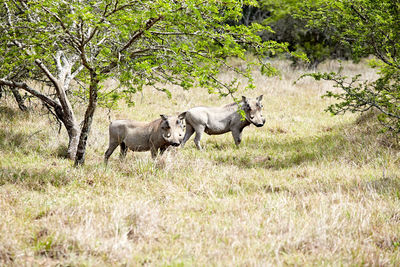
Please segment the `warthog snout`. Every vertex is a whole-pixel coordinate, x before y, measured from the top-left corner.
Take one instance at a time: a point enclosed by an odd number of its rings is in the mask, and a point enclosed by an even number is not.
[[[180,143],[177,143],[175,142],[170,144],[175,147],[176,147],[180,145]]]
[[[261,127],[265,124],[265,120],[261,123],[258,123],[254,125],[257,127]]]
[[[265,123],[266,121],[263,117],[262,122],[263,123],[256,123],[255,126],[258,127],[262,127]]]

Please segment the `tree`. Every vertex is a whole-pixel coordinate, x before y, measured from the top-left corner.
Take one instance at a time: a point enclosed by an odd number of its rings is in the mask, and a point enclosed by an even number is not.
[[[351,48],[354,56],[361,57],[368,55],[373,55],[377,58],[371,61],[371,67],[378,68],[379,79],[372,81],[361,81],[361,74],[351,78],[345,77],[338,73],[316,73],[307,75],[319,80],[327,80],[334,81],[337,87],[343,90],[342,92],[328,92],[326,96],[336,98],[339,102],[328,107],[328,110],[335,114],[343,113],[347,111],[356,112],[364,112],[371,109],[379,111],[378,119],[383,125],[385,130],[389,130],[400,134],[400,5],[399,1],[385,0],[380,1],[364,0],[342,0],[335,1],[304,1],[302,17],[308,19],[308,26],[323,28],[329,27],[332,31],[332,36],[345,45]]]
[[[75,156],[79,138],[79,128],[71,105],[66,93],[69,87],[71,81],[79,72],[83,68],[74,66],[78,58],[75,54],[69,57],[64,53],[62,41],[57,40],[57,27],[46,24],[46,19],[43,14],[37,11],[37,4],[24,1],[5,1],[0,8],[1,19],[0,26],[1,37],[0,56],[3,63],[0,67],[0,85],[7,86],[14,89],[18,88],[26,91],[36,97],[40,99],[43,103],[56,118],[64,124],[69,136],[68,155],[72,160]],[[39,91],[31,87],[24,81],[33,80],[45,83],[53,87],[55,91],[49,94]],[[53,93],[55,97],[51,97]]]
[[[252,88],[251,68],[254,64],[259,65],[264,74],[272,74],[276,71],[270,65],[263,62],[261,56],[286,50],[286,46],[273,41],[263,42],[257,33],[268,28],[255,23],[248,26],[231,26],[225,22],[238,20],[241,16],[242,4],[255,5],[256,1],[219,0],[200,1],[196,0],[175,1],[167,0],[145,0],[141,1],[123,0],[84,0],[56,1],[50,0],[25,2],[26,1],[5,1],[3,13],[7,18],[0,29],[3,37],[1,49],[6,52],[5,58],[6,66],[0,67],[0,74],[14,73],[16,68],[23,66],[28,70],[29,75],[22,81],[11,81],[6,78],[0,79],[0,84],[17,86],[36,96],[52,108],[60,119],[66,118],[65,127],[70,124],[76,126],[76,121],[66,93],[71,79],[78,79],[87,85],[81,93],[87,97],[87,106],[77,146],[70,141],[71,151],[76,147],[75,165],[83,164],[88,136],[99,97],[115,100],[140,90],[147,84],[169,94],[165,84],[176,84],[186,89],[196,86],[207,88],[210,92],[218,93],[224,96],[233,94],[237,89],[237,79],[227,84],[218,80],[218,73],[224,68],[233,70],[249,79],[247,87]],[[56,101],[23,83],[30,79],[41,79],[50,84],[56,92]],[[260,58],[257,62],[248,62],[248,66],[245,70],[229,65],[226,60],[229,57],[245,58],[245,53],[249,50]],[[111,77],[119,79],[121,87],[110,92],[101,87],[102,82]]]

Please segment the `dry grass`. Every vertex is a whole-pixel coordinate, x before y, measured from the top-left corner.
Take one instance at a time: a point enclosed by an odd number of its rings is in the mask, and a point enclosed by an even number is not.
[[[91,266],[114,265],[224,265],[400,265],[400,151],[389,137],[377,134],[377,125],[370,119],[358,120],[356,115],[333,117],[322,111],[332,100],[319,98],[332,85],[307,79],[292,84],[303,71],[291,69],[286,62],[275,62],[281,70],[281,78],[266,78],[256,73],[257,90],[242,93],[248,96],[264,95],[264,113],[268,123],[262,128],[250,127],[244,131],[241,148],[235,149],[231,135],[204,136],[205,151],[197,151],[191,139],[183,150],[173,151],[153,163],[148,153],[130,153],[124,162],[118,161],[117,150],[111,158],[107,169],[101,163],[108,140],[108,110],[98,109],[89,142],[86,164],[83,168],[73,168],[71,162],[61,157],[67,140],[64,129],[60,135],[49,119],[36,111],[26,115],[10,107],[11,100],[0,104],[0,265],[87,265]],[[149,88],[135,96],[136,106],[130,109],[121,103],[120,108],[110,114],[111,118],[128,118],[140,120],[152,120],[162,113],[169,114],[179,112],[196,105],[221,105],[231,101],[198,89],[184,91],[174,88],[172,101]],[[376,75],[363,64],[343,62],[347,74],[363,73],[371,79]],[[331,61],[319,67],[324,70],[336,70],[339,64]]]

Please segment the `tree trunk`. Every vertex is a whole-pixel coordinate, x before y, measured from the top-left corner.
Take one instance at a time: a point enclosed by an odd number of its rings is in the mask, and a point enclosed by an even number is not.
[[[17,103],[20,110],[23,111],[27,111],[27,107],[25,106],[24,101],[19,92],[14,86],[10,86],[10,89]]]
[[[77,127],[73,127],[75,128],[70,130],[72,131],[68,131],[69,139],[68,149],[67,152],[68,158],[71,158],[69,159],[74,160],[77,152],[77,149],[79,141],[79,130]]]
[[[71,108],[66,112],[65,108],[69,106],[63,107],[56,101],[36,90],[32,88],[25,83],[21,82],[10,81],[2,79],[0,79],[0,85],[7,86],[11,88],[19,88],[24,90],[41,100],[52,113],[54,115],[60,120],[66,129],[69,137],[69,141],[67,155],[72,161],[75,157],[77,149],[79,138],[79,127],[76,121],[73,110]]]
[[[94,113],[96,108],[97,102],[97,97],[99,78],[98,80],[97,74],[92,71],[90,75],[91,76],[90,80],[89,97],[89,103],[85,113],[84,122],[81,131],[74,165],[76,166],[84,164],[85,160],[85,156],[87,140],[90,131]]]
[[[69,111],[71,112],[65,112],[65,110],[60,105],[54,107],[55,116],[62,122],[64,126],[67,131],[69,138],[67,153],[67,157],[72,160],[76,159],[75,158],[76,153],[79,139],[79,127],[76,121],[72,110]]]
[[[66,119],[63,123],[67,131],[69,138],[67,153],[67,157],[72,160],[74,160],[77,152],[77,149],[79,141],[79,128],[77,123],[73,120],[70,120],[73,118],[66,118]]]

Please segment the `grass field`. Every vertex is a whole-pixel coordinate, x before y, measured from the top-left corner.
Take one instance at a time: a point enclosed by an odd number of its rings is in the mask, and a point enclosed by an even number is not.
[[[197,105],[222,105],[231,102],[229,98],[222,99],[201,89],[186,91],[172,88],[172,100],[149,88],[134,96],[136,107],[128,107],[121,102],[119,109],[112,111],[100,108],[96,111],[84,167],[74,168],[71,161],[62,158],[68,138],[64,129],[59,134],[57,125],[41,110],[37,109],[27,114],[18,111],[11,98],[0,101],[0,265],[86,265],[93,266],[114,265],[199,266],[322,265],[400,265],[400,148],[388,135],[378,134],[379,125],[366,115],[361,118],[357,115],[332,116],[323,111],[332,100],[320,98],[333,84],[305,79],[293,84],[304,70],[292,70],[285,61],[273,62],[282,72],[281,78],[266,78],[255,72],[257,90],[238,93],[254,98],[263,93],[264,115],[267,121],[263,128],[249,127],[244,130],[242,145],[236,149],[231,135],[204,136],[202,140],[203,152],[196,149],[192,138],[183,150],[171,151],[156,161],[151,160],[149,152],[135,153],[129,152],[126,160],[120,163],[116,149],[106,169],[102,162],[104,153],[107,148],[109,119],[124,118],[147,121],[158,118],[160,113],[173,114]],[[373,79],[376,74],[363,63],[357,64],[343,62],[344,70],[347,74],[363,73],[366,78]],[[330,61],[319,66],[321,70],[338,70],[338,63]],[[229,79],[231,74],[227,73],[221,78]]]

